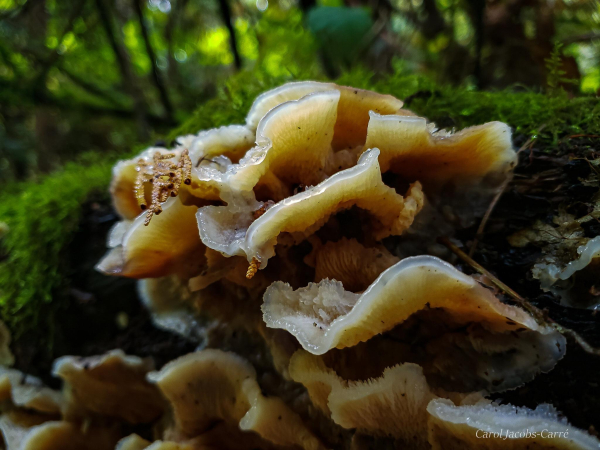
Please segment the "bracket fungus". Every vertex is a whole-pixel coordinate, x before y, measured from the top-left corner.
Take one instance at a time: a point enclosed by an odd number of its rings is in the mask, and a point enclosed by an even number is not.
[[[237,355],[218,350],[209,349],[184,356],[168,364],[159,372],[149,374],[149,379],[155,383],[171,405],[173,416],[173,429],[166,433],[180,440],[191,439],[211,429],[216,422],[223,422],[235,429],[256,433],[268,442],[285,447],[295,446],[308,450],[323,448],[322,444],[306,427],[299,416],[291,410],[278,398],[264,396],[256,380],[256,373],[253,367]]]
[[[361,381],[349,381],[342,378],[331,368],[327,367],[322,358],[300,350],[291,357],[289,371],[292,379],[302,384],[306,387],[312,402],[336,423],[344,428],[355,429],[362,433],[374,436],[392,437],[400,441],[409,448],[427,448],[427,405],[436,395],[431,392],[422,370],[418,365],[409,363],[388,367],[380,377]]]
[[[564,354],[567,345],[564,337],[549,327],[538,325],[532,317],[519,308],[501,303],[490,291],[442,260],[430,256],[409,257],[387,269],[361,294],[346,291],[340,282],[326,279],[295,291],[287,284],[280,282],[273,283],[265,292],[263,308],[264,319],[268,326],[285,329],[295,336],[304,349],[316,355],[321,355],[335,348],[341,349],[351,347],[393,329],[401,336],[401,325],[406,324],[414,328],[411,318],[419,318],[421,328],[436,327],[436,333],[426,331],[419,344],[428,355],[419,360],[431,366],[431,370],[463,381],[463,388],[485,389],[491,392],[513,388],[531,379],[536,373],[549,371]],[[465,360],[471,361],[472,373],[463,375]],[[414,329],[406,342],[414,342],[416,337]],[[503,361],[499,363],[497,355],[503,355]]]
[[[427,408],[430,415],[429,424],[429,441],[433,450],[504,449],[524,450],[528,449],[579,450],[590,450],[600,448],[600,441],[588,434],[569,425],[565,418],[560,418],[553,406],[546,404],[540,405],[534,410],[506,405],[498,405],[487,402],[481,402],[466,406],[457,406],[447,400],[440,399],[431,401]]]
[[[566,339],[552,327],[538,323],[524,309],[506,303],[488,287],[431,254],[437,235],[450,235],[474,222],[510,175],[517,161],[508,125],[495,121],[456,132],[441,130],[402,107],[404,102],[391,96],[328,83],[298,81],[264,93],[255,100],[244,122],[177,138],[172,149],[153,147],[115,166],[110,191],[120,221],[110,232],[107,254],[96,267],[104,273],[138,279],[139,294],[158,326],[180,334],[199,346],[196,352],[175,359],[156,372],[148,361],[116,351],[92,358],[63,357],[55,363],[55,374],[64,380],[64,389],[45,412],[37,411],[26,427],[14,427],[9,417],[40,401],[35,395],[21,401],[10,376],[0,379],[0,390],[11,409],[0,418],[0,429],[18,432],[22,442],[48,442],[47,448],[117,450],[284,449],[358,448],[362,438],[395,448],[478,448],[467,433],[503,422],[511,429],[521,427],[522,414],[481,400],[487,395],[515,388],[552,369],[566,352]],[[564,424],[544,415],[544,422],[560,429]],[[576,448],[559,439],[555,448]],[[486,448],[501,448],[489,440]],[[573,442],[588,443],[577,435]],[[480,425],[468,420],[476,415]]]
[[[93,415],[117,418],[131,424],[148,423],[160,416],[164,408],[163,401],[156,387],[145,381],[146,374],[154,368],[152,361],[134,356],[126,355],[120,350],[114,350],[100,356],[84,358],[65,356],[58,359],[54,363],[53,374],[64,381],[63,389],[64,397],[63,416],[68,419],[84,418]]]

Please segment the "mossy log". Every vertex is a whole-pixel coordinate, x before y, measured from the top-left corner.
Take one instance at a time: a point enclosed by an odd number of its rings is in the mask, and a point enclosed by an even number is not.
[[[165,362],[194,348],[194,344],[153,328],[147,314],[140,305],[132,282],[100,275],[92,269],[105,250],[105,235],[116,219],[107,194],[112,164],[117,160],[132,155],[100,155],[96,153],[37,182],[27,183],[5,191],[0,209],[0,222],[5,223],[0,254],[0,313],[14,335],[13,347],[20,370],[47,378],[51,361],[62,354],[92,355],[117,347],[134,354],[159,356]],[[439,87],[421,77],[398,75],[375,79],[364,73],[346,74],[336,82],[386,93],[405,99],[406,107],[446,128],[458,128],[494,120],[504,121],[513,128],[516,149],[524,144],[514,179],[507,187],[480,236],[473,257],[487,269],[558,322],[578,332],[593,346],[600,347],[600,318],[593,309],[580,309],[561,306],[553,295],[541,290],[539,282],[531,277],[531,269],[541,252],[534,244],[518,248],[511,246],[507,237],[540,221],[551,224],[554,217],[567,211],[577,217],[588,214],[598,200],[598,177],[592,161],[598,158],[600,127],[600,101],[591,97],[569,98],[562,91],[549,94],[516,91],[478,92],[460,88]],[[600,385],[598,381],[600,358],[588,354],[570,341],[567,355],[551,373],[543,375],[518,390],[503,394],[502,398],[514,404],[533,407],[542,402],[551,402],[579,428],[600,427]],[[203,104],[190,119],[166,138],[168,143],[178,136],[218,126],[241,122],[256,95],[285,81],[243,71],[227,82],[215,98]],[[469,249],[478,232],[478,224],[461,232],[458,238]],[[586,225],[590,237],[600,234],[597,222]]]

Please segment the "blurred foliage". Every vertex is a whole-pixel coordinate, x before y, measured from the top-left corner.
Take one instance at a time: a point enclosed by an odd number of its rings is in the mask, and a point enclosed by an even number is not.
[[[554,83],[572,93],[596,93],[600,87],[600,3],[596,0],[97,0],[0,0],[0,178],[6,182],[31,178],[52,171],[85,151],[125,151],[137,142],[159,136],[185,120],[201,104],[217,94],[216,85],[244,67],[274,79],[338,77],[347,70],[363,66],[378,74],[391,73],[400,62],[404,69],[429,77],[440,84],[494,88],[522,86],[539,91]],[[575,85],[562,82],[575,79]]]

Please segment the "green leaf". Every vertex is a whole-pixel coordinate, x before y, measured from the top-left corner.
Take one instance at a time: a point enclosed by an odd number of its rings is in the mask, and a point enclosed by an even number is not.
[[[373,27],[373,22],[367,10],[361,8],[331,7],[322,6],[312,9],[309,13],[307,19],[307,25],[316,38],[327,57],[337,62],[350,63],[354,61],[366,45],[366,38],[369,31]]]

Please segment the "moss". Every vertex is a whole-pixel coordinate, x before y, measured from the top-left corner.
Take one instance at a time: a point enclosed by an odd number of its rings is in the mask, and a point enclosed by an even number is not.
[[[52,314],[64,302],[66,289],[69,284],[64,252],[78,227],[82,205],[93,193],[106,192],[110,176],[110,169],[118,156],[95,155],[82,162],[69,164],[60,171],[46,177],[38,183],[27,184],[18,195],[13,187],[5,191],[0,206],[0,222],[7,222],[9,229],[3,240],[4,261],[0,263],[0,313],[11,329],[18,334],[36,329],[43,334],[53,325]],[[548,96],[540,93],[504,91],[494,92],[477,92],[462,88],[439,87],[426,78],[399,73],[392,76],[377,78],[363,70],[356,70],[341,77],[338,83],[372,89],[406,99],[411,109],[445,126],[460,128],[492,120],[502,120],[513,126],[517,134],[539,135],[549,149],[563,137],[573,134],[600,134],[600,102],[592,96],[570,99],[564,94]],[[242,72],[226,81],[215,98],[203,104],[190,119],[169,135],[169,141],[182,134],[196,133],[200,130],[235,123],[243,123],[246,113],[255,97],[261,92],[291,80],[287,78],[268,76],[260,73]],[[541,125],[545,125],[543,132],[539,133]]]
[[[22,333],[51,325],[49,306],[59,291],[65,288],[68,281],[63,275],[65,268],[63,262],[64,250],[78,227],[82,203],[94,192],[105,192],[110,178],[110,162],[96,162],[95,164],[69,163],[62,170],[44,178],[41,182],[28,185],[22,193],[5,195],[0,206],[0,221],[6,223],[8,229],[2,241],[2,252],[6,258],[0,265],[0,309],[3,319],[17,336]]]

